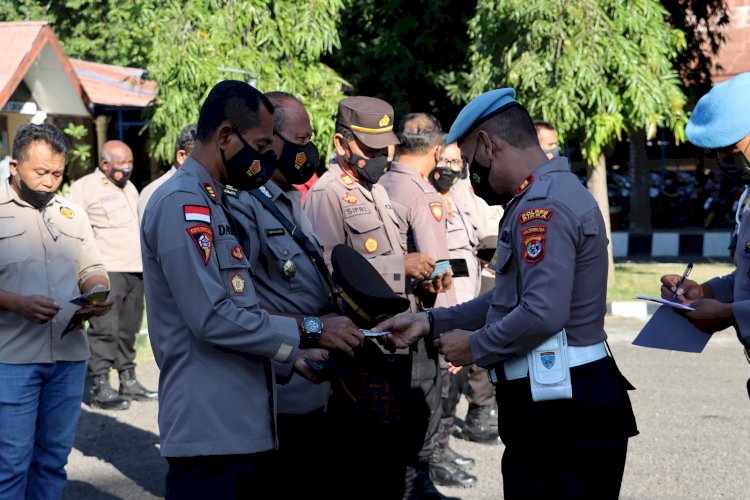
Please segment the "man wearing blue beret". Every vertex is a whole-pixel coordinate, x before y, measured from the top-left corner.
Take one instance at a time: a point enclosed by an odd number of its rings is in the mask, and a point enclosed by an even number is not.
[[[680,301],[691,305],[696,309],[685,314],[703,331],[714,332],[735,325],[739,339],[746,351],[750,350],[750,253],[750,216],[740,217],[744,201],[750,191],[750,73],[744,73],[716,86],[698,102],[686,128],[686,134],[689,141],[697,146],[716,151],[719,165],[722,171],[738,184],[744,185],[745,189],[737,210],[736,219],[739,225],[734,256],[736,271],[726,276],[714,278],[701,285],[691,280],[687,280],[677,289],[679,275],[667,275],[662,277],[662,296],[673,301],[675,292]],[[750,392],[750,380],[748,386]]]
[[[516,100],[513,88],[491,90],[471,101],[459,114],[446,141],[459,143],[463,159],[470,163],[471,180],[476,194],[491,204],[505,203],[505,213],[500,224],[497,250],[492,265],[495,271],[495,288],[458,306],[396,316],[377,327],[390,332],[385,341],[393,348],[402,347],[427,334],[452,365],[464,366],[474,363],[489,370],[497,393],[499,433],[505,445],[502,467],[505,498],[585,498],[614,499],[618,498],[627,452],[628,439],[638,433],[627,390],[633,388],[620,373],[605,345],[604,316],[606,312],[607,242],[603,218],[597,203],[570,171],[565,157],[548,158],[539,145],[535,128],[527,111]]]

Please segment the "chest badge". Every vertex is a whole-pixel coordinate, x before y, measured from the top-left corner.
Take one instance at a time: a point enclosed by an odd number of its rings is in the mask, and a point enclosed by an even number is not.
[[[296,274],[297,269],[295,264],[292,260],[288,260],[283,263],[282,268],[282,272],[283,276],[287,279],[292,279]]]
[[[238,274],[234,274],[230,281],[232,289],[235,294],[240,294],[244,293],[245,287],[245,280],[242,276]]]
[[[347,191],[343,197],[343,200],[349,203],[350,204],[355,204],[357,201],[357,199],[351,192]]]
[[[364,244],[365,250],[369,253],[375,252],[378,248],[378,244],[377,240],[371,237],[366,240]]]
[[[240,245],[236,245],[236,246],[232,248],[231,253],[232,257],[239,261],[242,261],[245,257],[244,253]]]
[[[60,207],[60,212],[64,217],[68,219],[72,219],[74,218],[74,214],[73,210],[67,207]]]
[[[439,222],[442,220],[443,216],[443,210],[442,203],[438,202],[433,202],[429,204],[430,209],[435,219]]]
[[[187,231],[199,251],[204,264],[208,263],[212,251],[213,241],[213,232],[210,227],[202,225],[198,225],[187,228]]]
[[[348,174],[345,173],[340,176],[345,185],[352,185],[354,182]]]

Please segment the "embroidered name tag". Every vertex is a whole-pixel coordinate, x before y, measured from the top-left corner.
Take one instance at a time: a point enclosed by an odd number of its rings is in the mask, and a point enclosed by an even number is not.
[[[357,215],[370,214],[371,212],[370,207],[366,205],[358,205],[356,206],[348,206],[344,207],[344,213],[345,217],[348,217]]]
[[[282,228],[273,228],[271,229],[267,229],[266,231],[266,235],[267,237],[284,235],[286,231]]]

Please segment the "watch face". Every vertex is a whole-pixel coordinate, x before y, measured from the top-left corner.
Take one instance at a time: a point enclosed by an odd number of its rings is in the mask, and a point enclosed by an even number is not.
[[[304,317],[302,325],[306,332],[314,334],[317,334],[321,332],[323,327],[322,321],[316,317]]]

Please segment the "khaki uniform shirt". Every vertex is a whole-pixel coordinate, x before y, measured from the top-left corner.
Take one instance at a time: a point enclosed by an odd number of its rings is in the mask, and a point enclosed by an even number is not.
[[[451,259],[466,259],[469,277],[453,277],[453,287],[455,291],[457,303],[461,303],[473,299],[479,295],[481,286],[481,266],[476,254],[478,243],[475,218],[457,197],[452,196],[453,191],[443,195],[446,205],[447,239],[448,250]]]
[[[137,208],[137,212],[139,223],[142,221],[144,211],[149,200],[155,191],[170,178],[176,173],[177,169],[174,165],[171,168],[157,179],[153,181],[143,188],[138,197]]]
[[[424,179],[416,169],[394,161],[389,171],[381,177],[378,184],[383,186],[388,193],[397,214],[403,222],[400,227],[402,242],[406,247],[406,252],[417,252],[427,255],[436,261],[449,259],[444,200],[432,185]],[[435,306],[448,306],[456,304],[455,290],[452,288],[436,296]]]
[[[496,258],[495,288],[473,300],[451,308],[434,310],[435,334],[457,328],[475,330],[471,336],[471,348],[475,364],[484,367],[491,367],[515,357],[524,355],[563,328],[567,331],[569,345],[586,346],[605,340],[604,317],[606,312],[607,254],[607,241],[602,213],[592,196],[567,167],[567,158],[554,158],[537,167],[516,196],[507,206],[501,223]]]
[[[231,196],[227,190],[226,202],[239,227],[244,251],[254,275],[253,282],[261,307],[270,311],[318,316],[323,307],[327,305],[331,291],[325,277],[320,274],[314,262],[274,215],[247,191],[240,191]],[[326,406],[330,390],[330,383],[315,384],[295,373],[287,383],[276,385],[279,413],[305,414]],[[283,215],[314,243],[318,242],[311,225],[300,204],[301,192],[295,189],[285,192],[270,180],[257,193],[270,199]],[[322,256],[323,248],[317,248]]]
[[[289,376],[298,353],[299,334],[296,320],[287,317],[271,316],[260,308],[248,263],[222,201],[223,187],[214,181],[198,162],[189,157],[173,178],[154,194],[145,211],[141,229],[145,289],[151,345],[159,368],[159,424],[162,456],[180,456],[244,454],[268,450],[276,447],[274,372]]]
[[[328,170],[318,181],[308,193],[304,202],[304,209],[312,224],[324,248],[324,256],[330,269],[330,255],[336,244],[346,244],[367,258],[396,293],[406,294],[406,286],[404,252],[399,233],[399,220],[384,188],[376,184],[369,189],[348,176],[338,164],[330,164]]]
[[[85,280],[96,275],[107,276],[93,236],[88,218],[82,208],[57,195],[41,212],[21,199],[6,180],[0,184],[0,289],[23,295],[43,295],[51,298],[63,308],[46,324],[37,324],[14,312],[0,311],[0,362],[9,364],[44,363],[59,361],[80,361],[88,359],[89,349],[85,334],[80,328],[60,337],[78,307],[68,301],[82,294],[80,288]]]
[[[66,197],[83,208],[88,215],[104,265],[109,272],[142,272],[138,217],[137,213],[138,193],[134,185],[129,181],[123,190],[111,183],[100,169],[77,180],[70,188]]]

